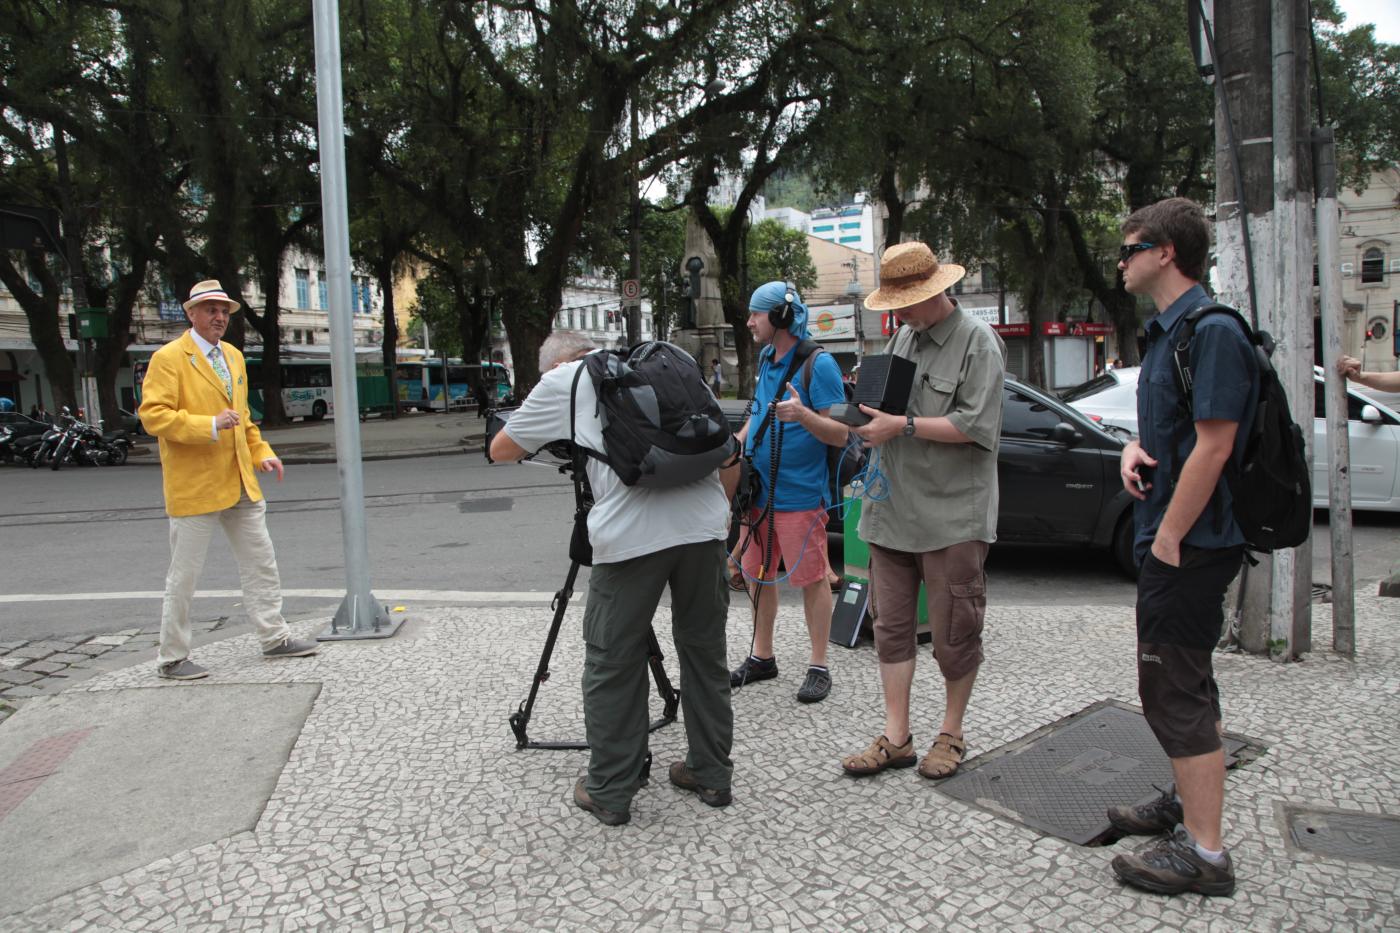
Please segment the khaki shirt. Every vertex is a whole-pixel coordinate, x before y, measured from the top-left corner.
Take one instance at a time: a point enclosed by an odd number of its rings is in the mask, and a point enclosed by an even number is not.
[[[879,447],[878,467],[888,481],[888,496],[880,501],[864,499],[859,530],[862,540],[893,550],[916,552],[937,550],[968,541],[994,542],[999,501],[997,463],[1002,417],[1005,353],[1003,341],[989,326],[956,307],[949,317],[921,334],[902,326],[892,338],[885,351],[915,361],[916,368],[908,412],[916,417],[944,416],[973,443],[950,444],[899,435]]]

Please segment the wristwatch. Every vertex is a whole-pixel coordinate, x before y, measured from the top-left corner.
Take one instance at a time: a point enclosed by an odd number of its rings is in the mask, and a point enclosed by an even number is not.
[[[915,424],[913,415],[907,415],[906,424],[903,430],[903,435],[907,437],[913,437],[915,434]]]

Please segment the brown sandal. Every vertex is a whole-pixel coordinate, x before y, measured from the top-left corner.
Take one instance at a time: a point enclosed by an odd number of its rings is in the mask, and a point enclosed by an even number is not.
[[[883,733],[862,753],[845,757],[842,761],[842,766],[846,773],[859,776],[876,774],[886,769],[910,767],[916,763],[916,757],[913,751],[912,734],[902,745],[894,746]]]
[[[956,773],[965,756],[966,745],[965,740],[946,733],[941,733],[919,764],[918,773],[925,778],[937,780],[949,777]]]

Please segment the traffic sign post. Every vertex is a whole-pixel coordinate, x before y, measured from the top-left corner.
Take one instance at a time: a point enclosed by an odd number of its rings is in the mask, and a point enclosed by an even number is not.
[[[641,341],[640,297],[641,293],[640,283],[638,279],[633,278],[622,281],[620,305],[626,321],[626,334],[629,345],[635,345]]]

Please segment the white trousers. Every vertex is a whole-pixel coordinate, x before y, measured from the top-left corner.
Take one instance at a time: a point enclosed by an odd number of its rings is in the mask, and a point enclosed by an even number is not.
[[[162,612],[158,665],[188,658],[191,643],[190,606],[215,526],[221,526],[238,562],[244,606],[265,650],[275,647],[291,635],[282,613],[280,578],[273,548],[265,523],[265,501],[252,502],[244,492],[236,506],[221,511],[192,516],[170,518],[171,562],[167,576]]]

